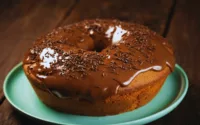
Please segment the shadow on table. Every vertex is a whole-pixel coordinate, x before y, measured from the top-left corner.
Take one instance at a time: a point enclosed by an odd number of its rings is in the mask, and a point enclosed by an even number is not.
[[[39,120],[26,115],[22,113],[15,109],[14,110],[13,115],[15,116],[17,121],[18,121],[20,125],[55,125],[53,124]]]

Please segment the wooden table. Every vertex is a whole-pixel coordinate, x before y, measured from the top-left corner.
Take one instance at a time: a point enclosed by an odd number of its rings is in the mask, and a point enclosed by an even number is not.
[[[3,82],[6,75],[12,67],[21,61],[24,53],[37,37],[45,34],[54,28],[89,18],[115,18],[124,21],[135,22],[143,24],[150,27],[152,29],[168,39],[175,47],[177,63],[183,67],[187,73],[189,78],[190,84],[189,90],[187,95],[181,104],[172,112],[166,116],[150,124],[153,125],[200,125],[200,54],[200,16],[199,14],[200,8],[197,0],[137,0],[109,0],[111,1],[103,0],[82,0],[78,1],[74,0],[43,0],[37,1],[33,0],[29,1],[21,0],[10,1],[10,0],[0,1],[0,72],[0,125],[15,125],[40,124],[42,123],[28,118],[14,110],[5,98],[2,89]]]

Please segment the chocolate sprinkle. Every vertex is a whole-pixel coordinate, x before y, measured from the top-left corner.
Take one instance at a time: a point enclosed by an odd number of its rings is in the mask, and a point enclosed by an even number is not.
[[[42,75],[47,78],[39,78],[47,87],[55,89],[63,89],[68,92],[68,96],[74,96],[78,92],[81,97],[96,99],[100,97],[107,97],[113,94],[116,94],[116,89],[119,84],[124,87],[123,83],[130,79],[135,73],[143,69],[146,69],[153,66],[161,66],[163,70],[167,66],[172,66],[172,70],[175,63],[173,54],[169,53],[167,46],[161,43],[167,42],[160,36],[146,27],[138,24],[132,24],[115,20],[100,20],[86,20],[79,23],[57,28],[45,36],[40,37],[29,50],[24,59],[23,65],[29,64],[28,71],[35,76]],[[110,91],[103,91],[105,87]],[[165,65],[167,61],[170,65]],[[117,38],[114,38],[116,34],[118,35]]]

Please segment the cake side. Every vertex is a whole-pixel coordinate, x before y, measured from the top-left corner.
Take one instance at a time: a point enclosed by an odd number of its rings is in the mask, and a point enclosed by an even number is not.
[[[138,24],[134,24],[113,20],[85,20],[85,21],[62,27],[56,29],[44,36],[37,39],[33,45],[25,55],[23,63],[23,68],[27,77],[32,85],[38,96],[45,104],[65,112],[77,114],[96,115],[108,115],[132,110],[146,103],[154,97],[159,90],[167,76],[173,71],[175,64],[175,60],[172,47],[168,44],[167,40],[144,26]],[[83,107],[87,108],[91,107],[97,112],[93,114],[83,109]],[[80,108],[72,108],[74,103],[79,103]],[[70,107],[64,107],[64,105],[68,105]]]

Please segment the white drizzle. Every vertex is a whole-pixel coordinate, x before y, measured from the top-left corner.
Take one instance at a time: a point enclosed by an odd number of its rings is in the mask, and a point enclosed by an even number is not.
[[[114,27],[111,27],[111,25],[105,33],[107,38],[110,38],[112,34],[110,34],[114,31]]]
[[[107,58],[110,59],[110,55],[107,55]]]
[[[59,92],[55,90],[50,91],[58,97],[61,98],[65,99],[70,97],[63,96],[60,92]]]
[[[119,26],[111,27],[111,25],[105,33],[107,38],[111,38],[111,35],[112,37],[112,44],[116,44],[122,40],[122,36],[126,33],[130,33],[128,31],[120,27],[122,26],[120,24]],[[115,28],[115,33],[114,31],[113,36],[112,36],[111,32],[112,33],[114,30]]]
[[[46,78],[48,77],[46,76],[37,74],[37,77],[45,79]]]
[[[122,37],[126,32],[127,34],[127,30],[125,30],[118,26],[116,26],[116,29],[113,35],[112,39],[112,43],[115,44],[119,42],[122,38]]]
[[[153,70],[159,71],[162,70],[162,66],[153,66],[151,67],[137,71],[130,79],[123,83],[121,83],[125,86],[129,85],[132,80],[139,74],[143,72],[145,72],[152,69]]]
[[[50,64],[52,63],[56,63],[57,61],[58,53],[54,53],[56,52],[52,49],[50,48],[44,48],[40,55],[40,59],[43,61],[39,64],[45,67],[43,68],[50,68]]]
[[[92,30],[90,30],[90,35],[93,35],[94,33],[94,31]]]

